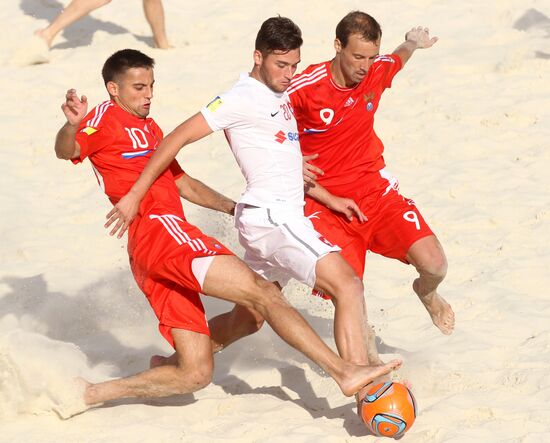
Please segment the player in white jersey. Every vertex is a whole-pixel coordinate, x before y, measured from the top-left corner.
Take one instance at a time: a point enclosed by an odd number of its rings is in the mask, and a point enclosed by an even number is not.
[[[336,345],[341,356],[347,361],[359,364],[381,364],[374,343],[374,335],[367,323],[362,281],[337,251],[338,247],[332,245],[315,231],[311,222],[303,213],[304,198],[301,155],[296,123],[286,91],[300,61],[301,31],[290,19],[276,16],[265,21],[258,34],[254,54],[254,66],[250,74],[243,74],[238,82],[230,91],[215,98],[200,112],[183,123],[164,139],[130,192],[109,212],[107,225],[117,222],[111,233],[123,234],[137,211],[141,198],[158,175],[183,147],[217,130],[223,130],[248,184],[236,208],[235,219],[240,241],[246,250],[245,261],[258,273],[281,286],[291,277],[333,295],[335,310],[334,328]],[[330,195],[320,187],[316,187],[316,197],[333,209],[341,211],[348,215],[355,210],[357,217],[362,218],[361,213],[352,201]]]
[[[263,82],[245,72],[230,91],[217,97],[200,112],[212,130],[224,130],[233,153],[247,182],[247,186],[238,203],[235,213],[235,222],[238,229],[240,242],[246,250],[244,260],[258,273],[283,287],[292,277],[313,287],[316,281],[315,269],[318,259],[339,248],[326,243],[313,228],[311,223],[303,214],[304,198],[302,168],[302,157],[298,140],[297,127],[286,92],[275,92]]]

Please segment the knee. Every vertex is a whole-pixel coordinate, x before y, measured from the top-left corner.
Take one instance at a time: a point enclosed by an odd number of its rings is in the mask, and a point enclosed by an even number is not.
[[[254,276],[247,288],[248,296],[252,309],[256,311],[260,315],[254,315],[253,324],[259,329],[263,323],[263,315],[265,315],[271,305],[278,303],[286,304],[287,303],[281,292],[274,283],[268,281],[254,273]]]
[[[253,334],[260,330],[264,324],[265,320],[259,313],[253,314],[246,324],[246,331],[248,335]]]
[[[419,267],[418,272],[439,280],[443,280],[446,276],[448,265],[447,260],[444,254],[440,252],[429,255],[427,259],[423,261],[422,265]]]
[[[339,301],[364,300],[364,286],[362,280],[356,275],[354,274],[342,279],[335,285],[333,290],[328,292],[332,294],[335,301],[337,302]]]
[[[213,366],[204,366],[204,367],[189,369],[180,371],[177,384],[175,382],[175,390],[174,394],[180,395],[200,390],[206,387],[211,383],[213,371]]]

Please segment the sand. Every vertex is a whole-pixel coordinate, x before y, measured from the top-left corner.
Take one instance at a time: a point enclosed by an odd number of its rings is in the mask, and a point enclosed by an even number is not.
[[[380,21],[384,30],[382,52],[392,52],[412,26],[427,25],[440,40],[433,49],[417,52],[382,100],[375,127],[385,143],[388,167],[400,179],[402,194],[414,199],[444,245],[450,268],[441,291],[457,312],[456,330],[449,338],[438,332],[412,291],[413,268],[370,254],[365,279],[368,314],[379,336],[382,358],[402,357],[405,363],[395,376],[411,381],[421,412],[402,442],[550,442],[550,194],[550,3],[546,0],[459,1],[411,0],[316,2],[213,1],[200,3],[165,0],[168,32],[175,49],[155,50],[139,3],[113,2],[73,26],[56,40],[47,64],[21,66],[20,51],[37,28],[45,26],[67,1],[17,1],[4,4],[0,16],[5,29],[0,43],[2,158],[0,169],[0,381],[0,442],[320,442],[383,441],[367,434],[355,414],[352,401],[342,396],[335,384],[313,364],[284,344],[268,327],[217,355],[213,384],[193,395],[146,401],[130,400],[99,407],[62,422],[54,411],[56,402],[76,375],[95,381],[145,370],[151,354],[171,351],[156,329],[156,320],[130,276],[124,242],[109,237],[101,225],[110,206],[98,187],[88,164],[75,167],[54,157],[53,140],[64,119],[60,108],[66,89],[74,87],[94,105],[106,97],[99,74],[104,58],[124,46],[142,50],[157,59],[156,86],[152,115],[167,132],[236,81],[239,73],[251,69],[254,37],[262,20],[277,13],[293,18],[304,32],[301,70],[311,63],[331,58],[334,26],[351,9],[365,8]],[[178,158],[189,173],[236,200],[244,183],[222,135],[216,134],[182,152]],[[329,344],[334,347],[331,304],[311,297],[303,286],[292,283],[284,292]],[[230,217],[185,204],[188,218],[241,254]],[[227,303],[205,300],[209,317],[228,309]]]

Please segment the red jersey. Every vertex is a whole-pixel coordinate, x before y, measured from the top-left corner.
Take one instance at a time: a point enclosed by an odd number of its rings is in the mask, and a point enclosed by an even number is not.
[[[330,61],[309,66],[304,72],[293,79],[288,91],[298,124],[301,148],[303,155],[320,154],[313,164],[324,170],[325,175],[318,178],[319,183],[329,190],[335,191],[355,186],[370,173],[378,171],[385,166],[383,155],[383,144],[373,129],[374,117],[383,91],[391,86],[392,79],[402,67],[401,59],[396,54],[377,56],[363,80],[353,88],[342,88],[334,82],[330,69]]]
[[[163,137],[162,131],[152,118],[140,118],[129,113],[118,106],[110,99],[91,110],[81,123],[76,138],[81,150],[79,158],[73,159],[73,163],[79,163],[89,157],[100,186],[114,204],[129,191],[143,170],[153,152],[159,144]],[[162,173],[149,189],[141,204],[140,213],[144,213],[143,208],[155,202],[170,210],[175,214],[183,215],[179,192],[173,181],[184,173],[175,159],[170,167]]]

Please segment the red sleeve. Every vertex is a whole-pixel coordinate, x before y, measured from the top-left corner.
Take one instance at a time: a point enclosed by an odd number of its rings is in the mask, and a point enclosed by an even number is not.
[[[80,145],[80,156],[71,160],[75,164],[80,163],[87,157],[113,142],[113,136],[103,123],[106,119],[102,119],[100,123],[95,126],[90,126],[89,123],[96,112],[95,107],[81,122],[76,135],[75,140]]]
[[[401,58],[396,54],[389,54],[389,55],[380,56],[379,60],[384,70],[385,76],[384,74],[383,87],[386,88],[391,88],[392,81],[396,74],[401,70],[403,66]]]

